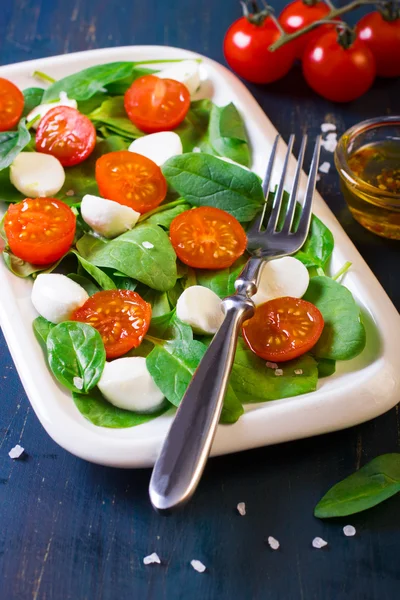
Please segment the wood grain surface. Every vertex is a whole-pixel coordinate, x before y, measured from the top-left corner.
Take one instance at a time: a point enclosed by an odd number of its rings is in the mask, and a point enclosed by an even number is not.
[[[313,519],[313,508],[328,487],[380,453],[400,451],[400,422],[398,408],[370,422],[342,432],[210,460],[195,499],[181,513],[165,519],[151,510],[147,493],[150,470],[122,471],[90,465],[60,449],[46,434],[31,409],[2,337],[0,346],[0,600],[282,600],[394,600],[400,596],[400,495],[359,516],[326,522]],[[89,49],[134,44],[167,44],[199,51],[223,63],[222,38],[229,24],[241,14],[237,0],[170,0],[166,2],[151,0],[2,0],[0,14],[0,64]],[[335,105],[318,97],[305,85],[298,66],[282,81],[269,86],[248,86],[286,140],[291,132],[317,134],[323,121],[335,122],[339,133],[364,118],[400,112],[400,80],[378,80],[366,96],[348,105]],[[333,167],[318,183],[320,191],[395,303],[400,308],[399,245],[368,234],[350,217],[338,187],[338,178]],[[27,449],[24,459],[12,461],[7,452],[18,442]],[[155,551],[160,555],[162,565],[143,566],[143,557]],[[329,541],[324,550],[313,550],[311,542],[316,535]],[[208,567],[204,575],[194,571],[189,562],[198,558]],[[345,538],[341,528],[349,523],[357,527],[355,538]],[[273,552],[265,541],[270,534],[280,541],[280,551]],[[248,514],[239,517],[236,504],[244,500]],[[324,151],[322,159],[332,163],[332,154]],[[284,0],[273,0],[278,13]]]

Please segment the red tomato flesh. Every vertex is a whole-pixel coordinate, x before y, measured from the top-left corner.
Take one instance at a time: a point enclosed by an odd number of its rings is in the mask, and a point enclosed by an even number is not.
[[[0,131],[7,131],[15,127],[21,117],[24,106],[24,97],[21,91],[10,81],[0,77]]]
[[[104,342],[107,359],[112,359],[124,355],[130,350],[139,346],[149,328],[152,310],[150,304],[144,301],[138,293],[128,290],[107,290],[96,293],[87,300],[84,305],[73,313],[71,320],[85,322],[98,330]]]
[[[316,344],[322,333],[324,326],[324,321],[321,313],[314,305],[301,299],[289,297],[283,297],[271,300],[257,307],[254,317],[244,323],[242,330],[244,338],[251,350],[260,357],[266,360],[280,362],[288,361],[298,357],[308,351]]]
[[[129,118],[139,129],[147,133],[151,133],[171,130],[178,126],[184,119],[190,107],[190,94],[185,85],[175,80],[159,78],[153,75],[146,75],[135,80],[125,94],[124,105]]]
[[[62,165],[67,167],[81,163],[91,154],[94,149],[96,141],[96,131],[92,122],[84,115],[74,108],[63,106],[57,106],[44,115],[40,121],[36,134],[36,151],[53,155],[60,161]]]
[[[170,235],[171,242],[179,259],[190,267],[205,269],[221,269],[231,266],[245,251],[247,244],[246,234],[240,223],[230,214],[222,210],[211,207],[200,207],[185,212],[178,216],[171,222]]]
[[[10,249],[18,258],[36,265],[46,265],[55,262],[67,252],[73,243],[76,224],[76,219],[74,214],[68,206],[56,198],[38,198],[36,199],[27,199],[17,204],[10,205],[4,218],[4,227]]]

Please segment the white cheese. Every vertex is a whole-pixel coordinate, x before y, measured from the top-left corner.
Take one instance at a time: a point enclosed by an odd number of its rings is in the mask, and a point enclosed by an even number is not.
[[[306,291],[309,283],[309,274],[307,268],[297,259],[291,256],[273,260],[265,263],[262,269],[257,293],[251,299],[257,306],[269,300],[280,297],[289,296],[297,298],[301,298]]]
[[[195,333],[204,334],[215,334],[225,318],[222,310],[221,299],[211,290],[205,287],[199,285],[195,285],[188,288],[182,293],[177,302],[176,311],[177,317],[182,321],[190,325]]]
[[[34,119],[39,115],[41,117],[31,126],[36,130],[42,117],[46,114],[52,109],[58,106],[64,106],[71,107],[77,109],[78,105],[76,100],[68,98],[67,92],[60,92],[60,97],[59,101],[48,103],[41,104],[32,109],[32,111],[27,115],[26,119],[28,123]]]
[[[46,197],[51,197],[58,193],[64,184],[65,178],[65,171],[58,159],[51,155],[42,153],[32,152],[21,152],[15,159],[11,165],[10,170],[10,179],[12,184],[24,195],[29,198]]]
[[[169,131],[159,132],[140,137],[134,140],[129,147],[129,151],[145,156],[160,166],[171,157],[182,154],[183,151],[181,139],[177,133]]]
[[[194,60],[185,60],[164,69],[155,75],[161,78],[173,79],[182,83],[188,88],[190,95],[194,94],[200,85],[201,80],[200,75],[199,63]]]
[[[81,307],[89,297],[86,291],[78,284],[64,275],[51,273],[52,274],[39,274],[35,280],[33,286],[31,299],[35,308],[40,315],[49,321],[57,324],[69,319],[73,311]]]
[[[127,206],[118,203],[114,201],[88,194],[83,197],[81,205],[81,214],[84,221],[96,232],[108,238],[113,238],[134,227],[140,217],[140,213]]]

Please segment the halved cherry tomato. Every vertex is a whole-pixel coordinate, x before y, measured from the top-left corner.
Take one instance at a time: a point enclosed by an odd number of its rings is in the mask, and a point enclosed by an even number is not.
[[[185,85],[177,81],[170,79],[162,79],[152,75],[146,75],[135,80],[129,89],[125,93],[124,101],[125,109],[129,118],[138,128],[147,133],[152,133],[162,131],[172,130],[183,121],[190,107],[190,95],[188,90]]]
[[[97,160],[95,176],[101,195],[106,198],[128,206],[140,213],[145,213],[155,208],[164,200],[167,190],[167,183],[158,165],[148,158],[139,154],[125,150],[105,154]]]
[[[69,249],[73,242],[76,224],[76,218],[69,206],[55,198],[38,198],[36,199],[27,199],[17,204],[10,205],[4,219],[4,228],[11,251],[18,257],[24,261],[39,265],[45,265],[53,263],[63,256]]]
[[[247,244],[246,234],[240,223],[230,214],[222,210],[211,207],[200,207],[185,212],[178,216],[171,222],[170,235],[171,242],[179,259],[190,267],[205,269],[221,269],[231,266],[245,251]]]
[[[53,155],[60,161],[63,166],[72,166],[81,163],[91,154],[94,149],[96,141],[96,131],[92,122],[75,108],[63,106],[57,106],[49,111],[40,121],[36,134],[36,151]]]
[[[96,293],[87,300],[84,305],[72,314],[71,320],[84,322],[92,326],[99,331],[104,343],[108,359],[116,358],[139,346],[149,328],[152,310],[150,304],[144,301],[138,293],[128,290],[107,290]]]
[[[7,131],[13,128],[18,122],[22,114],[24,106],[24,97],[21,91],[10,81],[0,77],[0,131]]]
[[[321,313],[314,305],[301,299],[289,297],[284,297],[271,300],[257,307],[254,317],[245,322],[242,330],[244,338],[251,350],[263,359],[280,362],[291,360],[303,354],[309,350],[316,344],[322,333],[324,326],[324,321]]]

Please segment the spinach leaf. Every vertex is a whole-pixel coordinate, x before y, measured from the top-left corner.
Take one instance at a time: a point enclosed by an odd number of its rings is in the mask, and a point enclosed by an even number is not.
[[[316,306],[322,314],[325,324],[323,332],[317,344],[313,349],[313,353],[318,357],[334,360],[348,360],[358,355],[364,349],[366,341],[365,327],[361,321],[360,310],[349,290],[337,282],[328,277],[322,276],[317,276],[310,279],[309,287],[303,298]]]
[[[0,171],[0,201],[8,203],[14,203],[22,201],[25,197],[13,185],[10,180],[10,168],[6,168]]]
[[[47,339],[50,332],[55,325],[41,316],[37,316],[39,317],[35,318],[32,324],[35,335],[43,349],[47,352]]]
[[[239,399],[231,385],[229,385],[225,396],[220,418],[220,424],[232,424],[236,422],[244,413],[244,409]]]
[[[195,206],[213,206],[228,212],[242,222],[251,221],[256,215],[264,201],[260,180],[254,173],[245,170],[239,166],[225,162],[214,156],[203,153],[188,153],[171,158],[164,163],[162,170],[169,184],[189,203]]]
[[[105,399],[97,388],[90,390],[89,394],[73,393],[73,399],[77,408],[84,417],[96,426],[111,428],[125,428],[132,427],[146,423],[162,415],[171,407],[167,401],[156,413],[137,413],[118,408],[114,406]]]
[[[147,302],[151,304],[152,308],[152,317],[157,317],[163,315],[170,312],[170,307],[167,293],[158,291],[150,288],[142,284],[138,284],[136,288],[137,293]]]
[[[183,152],[191,152],[194,147],[200,147],[206,141],[212,102],[208,99],[204,99],[202,100],[191,102],[191,106],[184,120],[174,131],[180,136],[183,148]]]
[[[71,250],[71,253],[75,255],[83,269],[90,275],[103,290],[109,290],[116,289],[117,287],[113,280],[103,271],[96,266],[91,263],[84,258],[75,250]]]
[[[87,100],[79,101],[78,104],[78,111],[87,116],[101,106],[102,103],[109,99],[109,96],[102,92],[98,92]]]
[[[183,292],[184,290],[183,279],[181,278],[179,279],[178,279],[174,287],[172,288],[167,292],[169,304],[170,304],[172,308],[175,308],[177,304],[178,300],[180,296]]]
[[[333,235],[330,231],[319,218],[313,215],[311,221],[310,230],[306,241],[300,251],[293,255],[307,267],[318,267],[325,268],[326,264],[332,253],[334,248],[334,240]]]
[[[220,156],[229,158],[239,163],[249,167],[251,162],[247,135],[243,121],[239,113],[232,102],[226,106],[220,107],[213,104],[211,109],[208,133],[208,141],[215,152]]]
[[[51,273],[60,263],[64,257],[63,257],[56,262],[51,265],[35,265],[24,261],[18,257],[13,254],[7,247],[2,253],[3,259],[8,269],[15,275],[21,278],[25,278],[30,276],[34,276],[39,273]]]
[[[318,370],[318,376],[319,378],[323,378],[331,375],[335,373],[336,369],[336,361],[334,360],[316,357],[317,364]]]
[[[175,309],[161,316],[153,317],[151,321],[147,336],[161,340],[168,340],[166,341],[179,340],[189,342],[193,340],[193,333],[191,327],[177,318]]]
[[[49,366],[57,380],[66,387],[73,391],[86,393],[96,385],[100,378],[105,365],[106,355],[102,339],[98,331],[86,323],[67,321],[53,327],[47,337],[47,346]]]
[[[124,96],[116,96],[105,100],[100,107],[93,111],[89,116],[96,128],[103,125],[116,134],[129,140],[144,136],[143,132],[138,129],[127,116],[124,106]]]
[[[0,170],[10,166],[20,152],[27,146],[31,139],[31,135],[26,127],[26,122],[25,118],[22,118],[19,123],[17,131],[0,132]]]
[[[140,67],[136,66],[132,71],[132,73],[127,77],[111,83],[106,86],[107,92],[112,95],[119,95],[124,94],[127,90],[137,78],[147,75],[153,74],[159,71],[150,68],[144,67]]]
[[[177,278],[176,257],[168,236],[163,229],[155,225],[145,223],[107,242],[88,234],[82,237],[77,243],[78,251],[86,260],[99,267],[110,267],[149,286],[153,289],[161,291],[166,291],[174,286]],[[142,242],[148,242],[153,246],[150,248],[144,247]]]
[[[91,296],[99,291],[100,291],[98,287],[96,285],[92,280],[82,275],[73,273],[71,273],[67,275],[69,278],[77,283],[82,287],[83,287],[88,294],[90,296]]]
[[[214,291],[220,298],[224,298],[235,293],[234,284],[248,258],[247,256],[241,256],[231,267],[219,270],[196,270],[197,283]]]
[[[145,213],[139,218],[139,223],[146,222],[151,224],[158,225],[166,229],[170,228],[171,223],[175,217],[192,207],[186,203],[184,199],[179,199],[167,204],[163,204],[149,213]]]
[[[319,502],[315,508],[314,513],[315,517],[322,518],[340,517],[357,513],[377,505],[400,491],[400,453],[384,454],[374,459],[358,471],[332,487]]]
[[[239,341],[230,380],[233,389],[242,403],[264,402],[303,394],[315,391],[318,379],[318,373],[316,361],[310,355],[306,354],[296,359],[280,364],[283,373],[280,377],[276,375],[274,370],[266,366],[265,362],[251,351],[243,339],[239,337]],[[295,370],[300,370],[302,374],[295,374]]]
[[[36,87],[30,87],[23,90],[24,102],[24,107],[22,117],[26,117],[35,107],[42,103],[42,98],[44,93],[44,89]]]

